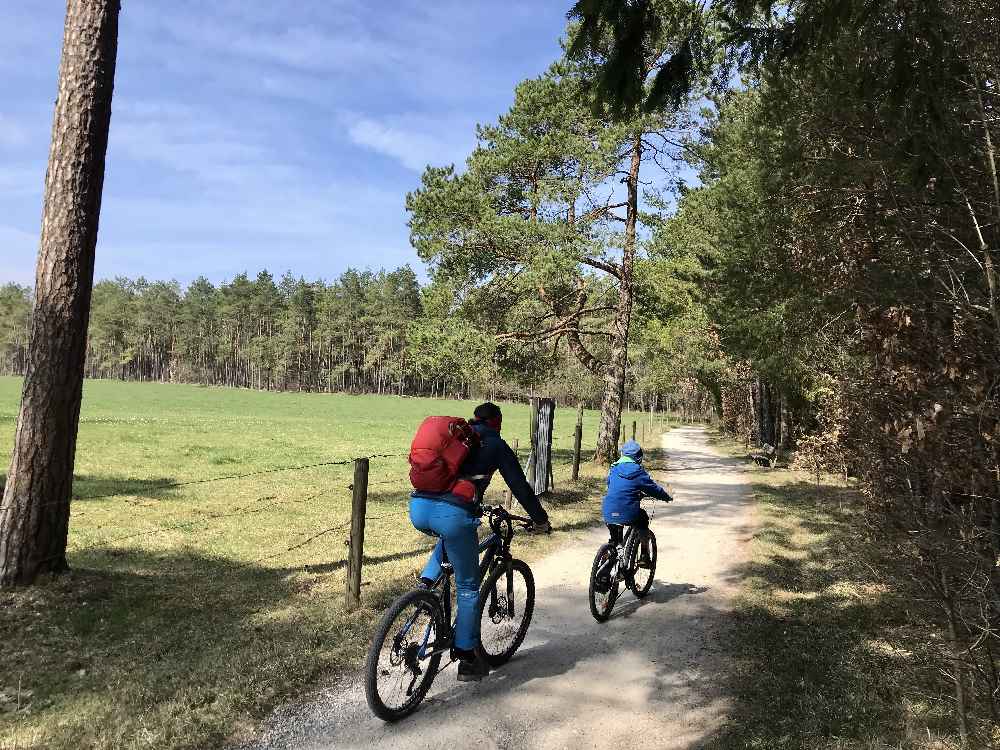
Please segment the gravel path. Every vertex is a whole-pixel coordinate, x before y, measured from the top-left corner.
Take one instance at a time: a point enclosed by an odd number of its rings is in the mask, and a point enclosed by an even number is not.
[[[359,676],[329,687],[304,704],[277,711],[266,724],[262,736],[244,750],[347,748],[605,748],[634,745],[661,748],[710,747],[711,737],[724,721],[729,708],[719,644],[750,532],[749,496],[741,462],[720,457],[708,444],[704,429],[685,426],[663,436],[671,471],[656,478],[668,484],[676,501],[669,505],[648,502],[658,542],[659,558],[653,590],[643,601],[623,592],[608,623],[598,624],[590,616],[587,599],[588,577],[594,553],[607,536],[603,528],[588,533],[584,540],[532,564],[537,586],[535,617],[524,644],[511,662],[478,684],[457,683],[453,667],[438,676],[421,709],[400,724],[386,725],[369,714]]]

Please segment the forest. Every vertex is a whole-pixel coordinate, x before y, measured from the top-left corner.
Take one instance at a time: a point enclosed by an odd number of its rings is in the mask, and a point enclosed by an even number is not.
[[[95,283],[88,338],[86,376],[90,378],[187,383],[272,390],[461,397],[475,393],[498,397],[519,397],[532,390],[556,396],[568,403],[599,401],[599,383],[590,372],[559,355],[514,350],[491,331],[480,329],[452,307],[452,297],[433,284],[422,286],[410,267],[390,271],[346,271],[332,282],[306,281],[286,273],[278,280],[265,270],[252,279],[245,273],[217,286],[201,277],[183,289],[177,282],[119,278]],[[31,308],[31,289],[14,284],[0,286],[0,375],[22,375],[25,367]],[[648,368],[630,369],[632,402],[637,408],[658,398],[665,408],[667,393],[660,394]],[[692,414],[706,405],[691,400]],[[684,407],[679,391],[675,406]]]

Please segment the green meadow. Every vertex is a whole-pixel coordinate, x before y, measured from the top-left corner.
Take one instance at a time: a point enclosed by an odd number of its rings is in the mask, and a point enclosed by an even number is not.
[[[270,707],[359,658],[377,612],[411,579],[430,546],[428,538],[413,530],[407,519],[407,448],[417,423],[430,413],[469,416],[476,402],[334,394],[275,393],[169,384],[88,381],[85,386],[76,462],[69,544],[70,573],[27,590],[0,594],[0,748],[141,747],[174,748],[214,745],[242,734]],[[597,522],[604,472],[585,463],[580,482],[569,481],[575,408],[557,408],[554,435],[556,492],[546,501],[559,532],[546,539],[518,540],[519,552],[528,557],[571,540],[573,533]],[[343,608],[345,555],[354,457],[386,454],[371,460],[361,611],[348,612]],[[0,445],[6,470],[19,398],[20,380],[0,377]],[[530,407],[505,403],[504,437],[519,444],[525,461]],[[587,410],[584,421],[584,448],[594,448],[599,414]],[[491,491],[497,500],[504,485],[498,478]]]

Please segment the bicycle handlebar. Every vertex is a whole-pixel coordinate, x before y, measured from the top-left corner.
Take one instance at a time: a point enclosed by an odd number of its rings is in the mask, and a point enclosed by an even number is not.
[[[529,518],[512,514],[500,505],[493,505],[483,504],[483,509],[487,515],[499,518],[497,520],[515,522],[525,526],[529,526],[534,524],[533,520]]]

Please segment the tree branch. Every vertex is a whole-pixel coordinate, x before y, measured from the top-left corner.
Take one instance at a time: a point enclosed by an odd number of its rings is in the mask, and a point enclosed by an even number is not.
[[[621,269],[615,264],[595,258],[591,258],[587,256],[581,256],[580,261],[584,264],[605,272],[621,280]]]

